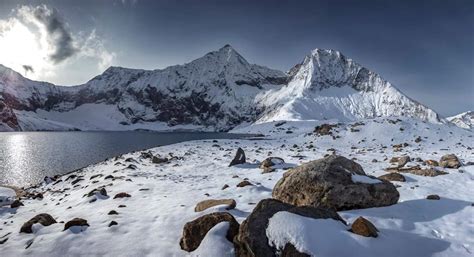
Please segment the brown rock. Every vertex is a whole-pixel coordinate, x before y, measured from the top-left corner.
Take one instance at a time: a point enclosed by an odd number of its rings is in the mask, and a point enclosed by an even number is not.
[[[216,213],[207,214],[185,224],[180,242],[181,249],[186,251],[191,252],[197,249],[204,238],[208,231],[216,225],[221,222],[229,222],[230,225],[227,233],[226,237],[228,241],[232,242],[234,237],[237,235],[239,228],[239,224],[231,214],[224,212],[214,212]]]
[[[332,135],[332,129],[338,126],[335,124],[321,124],[323,125],[316,126],[314,130],[314,133],[320,136],[328,135]]]
[[[236,187],[243,187],[253,185],[253,184],[246,180],[242,181],[236,185],[238,186]]]
[[[245,153],[244,153],[243,149],[239,147],[237,150],[236,154],[234,158],[229,165],[229,167],[232,166],[245,163],[246,161]]]
[[[285,162],[282,158],[278,157],[269,157],[262,161],[262,162],[259,167],[261,168],[259,169],[271,168],[271,167],[276,165],[285,163]]]
[[[405,177],[401,174],[394,172],[390,172],[392,173],[385,174],[377,178],[389,181],[395,181],[404,182],[406,181]]]
[[[114,199],[121,198],[130,197],[132,196],[127,193],[123,192],[119,193],[114,196]]]
[[[358,217],[351,226],[350,232],[363,236],[368,237],[372,237],[376,238],[378,235],[378,231],[376,227],[369,221],[366,219],[362,217]]]
[[[461,165],[461,163],[456,155],[452,154],[448,154],[443,156],[442,156],[439,163],[440,165],[441,166],[447,168],[459,168]]]
[[[80,218],[75,218],[65,223],[63,231],[69,229],[70,227],[77,226],[89,226],[89,223],[88,225],[87,220]]]
[[[334,209],[338,211],[345,210],[387,206],[397,203],[399,194],[394,185],[388,181],[380,180],[380,183],[368,183],[354,182],[352,177],[365,177],[369,180],[373,180],[377,181],[376,177],[367,176],[360,165],[355,162],[341,156],[332,155],[325,158],[303,164],[286,172],[273,188],[272,197],[286,203],[298,206],[310,206]]]
[[[37,215],[25,223],[23,225],[20,230],[20,233],[33,233],[32,229],[32,225],[38,223],[39,223],[44,226],[48,226],[52,224],[57,223],[55,219],[50,215],[45,213],[42,213]]]
[[[439,163],[437,161],[433,160],[426,160],[425,163],[426,165],[433,166],[439,166]]]
[[[398,168],[404,167],[410,160],[410,157],[408,156],[402,156],[400,157],[393,157],[390,161],[390,163],[394,163],[396,164]]]
[[[195,208],[195,212],[200,212],[205,210],[211,207],[219,205],[227,205],[226,210],[234,209],[236,206],[236,201],[233,199],[208,199],[210,200],[205,200],[198,203]]]

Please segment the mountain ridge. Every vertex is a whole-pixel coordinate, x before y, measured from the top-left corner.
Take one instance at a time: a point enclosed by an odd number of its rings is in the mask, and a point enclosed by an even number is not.
[[[384,116],[408,116],[432,122],[443,121],[435,112],[406,96],[378,75],[334,50],[315,49],[287,73],[247,62],[230,44],[218,49],[188,63],[153,70],[133,69],[116,66],[110,67],[84,84],[70,87],[56,86],[50,83],[32,81],[15,72],[0,72],[0,130],[68,130],[72,129],[89,130],[172,129],[177,126],[185,126],[201,130],[226,131],[243,124],[284,119],[322,119],[331,118],[345,120]],[[99,122],[91,122],[87,114],[95,107],[97,112],[103,114],[109,124],[102,123],[98,117],[93,117]]]

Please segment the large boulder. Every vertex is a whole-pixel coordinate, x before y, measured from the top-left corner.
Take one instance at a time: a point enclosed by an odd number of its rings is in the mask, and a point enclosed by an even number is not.
[[[23,225],[20,230],[20,233],[33,233],[32,229],[32,225],[38,223],[39,223],[44,226],[48,226],[52,224],[57,223],[55,219],[50,215],[45,213],[42,213],[35,216],[31,219],[25,223]]]
[[[276,249],[268,244],[268,239],[266,235],[266,231],[271,217],[278,212],[284,211],[303,216],[316,219],[334,219],[346,224],[344,220],[334,211],[326,209],[307,206],[299,207],[284,203],[274,199],[264,199],[258,203],[252,212],[240,226],[238,235],[234,239],[235,253],[237,257],[271,257],[277,256],[277,251],[282,250],[281,256],[297,256],[299,255],[291,255],[296,251],[292,245],[286,245],[284,249],[280,249]],[[306,256],[308,255],[301,254],[300,256]]]
[[[182,249],[186,251],[191,252],[197,249],[201,243],[208,231],[216,225],[221,222],[229,222],[229,228],[226,235],[227,240],[232,242],[234,237],[237,235],[239,228],[239,224],[232,215],[226,212],[214,212],[216,213],[207,214],[185,224],[182,237],[180,241],[181,250]]]
[[[229,165],[229,167],[232,166],[245,163],[246,161],[245,153],[244,153],[243,149],[239,147],[237,150],[236,154],[234,158]]]
[[[461,165],[461,163],[456,155],[452,154],[448,154],[443,156],[442,156],[439,163],[440,165],[441,166],[447,168],[459,168]]]
[[[333,209],[338,211],[345,210],[387,206],[397,203],[399,198],[399,194],[394,185],[385,180],[379,180],[372,176],[366,175],[361,166],[357,163],[344,157],[335,155],[331,155],[322,159],[309,162],[287,171],[274,187],[272,194],[273,198],[280,200],[287,203],[299,206],[308,206],[321,207]]]

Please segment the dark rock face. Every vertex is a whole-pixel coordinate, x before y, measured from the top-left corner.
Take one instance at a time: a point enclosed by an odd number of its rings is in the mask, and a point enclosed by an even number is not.
[[[232,166],[245,163],[246,161],[245,153],[242,148],[239,147],[237,150],[236,154],[234,158],[229,165],[229,167]]]
[[[378,229],[369,221],[363,217],[358,217],[353,223],[351,226],[351,230],[350,231],[356,234],[367,237],[372,237],[376,238],[378,235]]]
[[[266,230],[268,226],[269,220],[275,214],[281,211],[285,211],[306,217],[317,219],[327,219],[329,218],[340,221],[345,224],[345,221],[334,211],[326,209],[307,206],[299,207],[284,203],[274,199],[264,199],[258,203],[252,212],[241,225],[238,234],[234,239],[235,252],[237,257],[272,257],[276,256],[277,250],[268,244],[268,239],[266,236]],[[284,252],[287,254],[284,256],[308,256],[306,255],[292,255],[289,253],[295,253],[296,249],[291,249],[291,246],[286,245]]]
[[[12,109],[3,101],[0,96],[0,124],[2,123],[9,127],[10,128],[15,131],[20,131],[22,127],[20,127],[16,116]]]
[[[333,209],[338,211],[345,210],[387,206],[397,203],[399,198],[399,194],[394,185],[387,181],[381,180],[377,180],[371,176],[367,176],[360,165],[353,161],[341,156],[331,155],[325,158],[309,162],[287,171],[274,187],[272,194],[274,198],[293,205],[321,207]],[[372,182],[370,183],[354,182],[353,177],[359,177]]]
[[[180,243],[181,249],[186,251],[191,252],[197,249],[204,238],[208,231],[216,225],[221,222],[229,222],[230,225],[226,235],[227,240],[232,242],[234,237],[237,235],[239,228],[239,224],[231,214],[224,212],[217,212],[215,213],[207,214],[185,224],[183,230],[183,234]]]
[[[441,166],[447,168],[457,168],[461,167],[461,163],[456,155],[452,154],[448,154],[443,156],[442,156],[439,163],[440,165]]]
[[[50,215],[45,213],[42,213],[37,215],[25,223],[23,225],[20,230],[21,233],[33,233],[32,229],[32,225],[34,224],[39,223],[44,226],[48,226],[52,224],[57,223],[55,219]]]
[[[65,223],[64,228],[65,231],[71,227],[76,226],[89,226],[89,223],[88,225],[87,220],[80,218],[75,218]]]

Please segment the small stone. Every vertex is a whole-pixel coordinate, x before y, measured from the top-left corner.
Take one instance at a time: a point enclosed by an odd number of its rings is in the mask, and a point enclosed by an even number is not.
[[[109,227],[116,225],[117,225],[119,224],[115,221],[111,221],[108,226]]]
[[[153,156],[152,161],[152,163],[158,164],[162,163],[166,163],[170,160],[167,158],[162,158],[158,156]]]
[[[80,218],[75,218],[65,223],[63,231],[69,229],[70,227],[77,226],[89,226],[89,223],[88,225],[87,220]]]
[[[123,192],[119,193],[114,196],[114,199],[121,198],[126,198],[131,197],[131,195],[127,193]]]
[[[118,215],[118,212],[114,210],[110,210],[112,211],[109,211],[108,215]]]
[[[426,199],[431,200],[440,200],[440,196],[435,194],[431,195],[428,195],[426,198]]]
[[[230,186],[227,184],[225,184],[222,188],[222,190],[224,190]]]
[[[214,206],[221,205],[227,205],[226,210],[230,210],[235,208],[236,206],[236,201],[233,199],[208,199],[210,200],[205,200],[198,203],[195,208],[195,212],[200,212],[205,210]]]
[[[242,148],[239,147],[237,150],[236,154],[234,158],[229,165],[229,167],[236,165],[245,163],[246,161],[245,153]]]
[[[366,219],[362,217],[358,217],[351,226],[350,232],[363,236],[368,237],[372,237],[376,238],[378,235],[378,231],[376,227],[369,221]]]
[[[406,181],[405,177],[401,174],[395,172],[391,172],[391,173],[380,176],[377,178],[389,181],[395,181],[404,182]]]
[[[238,186],[236,187],[243,187],[253,185],[253,184],[246,180],[242,181],[236,185]]]

